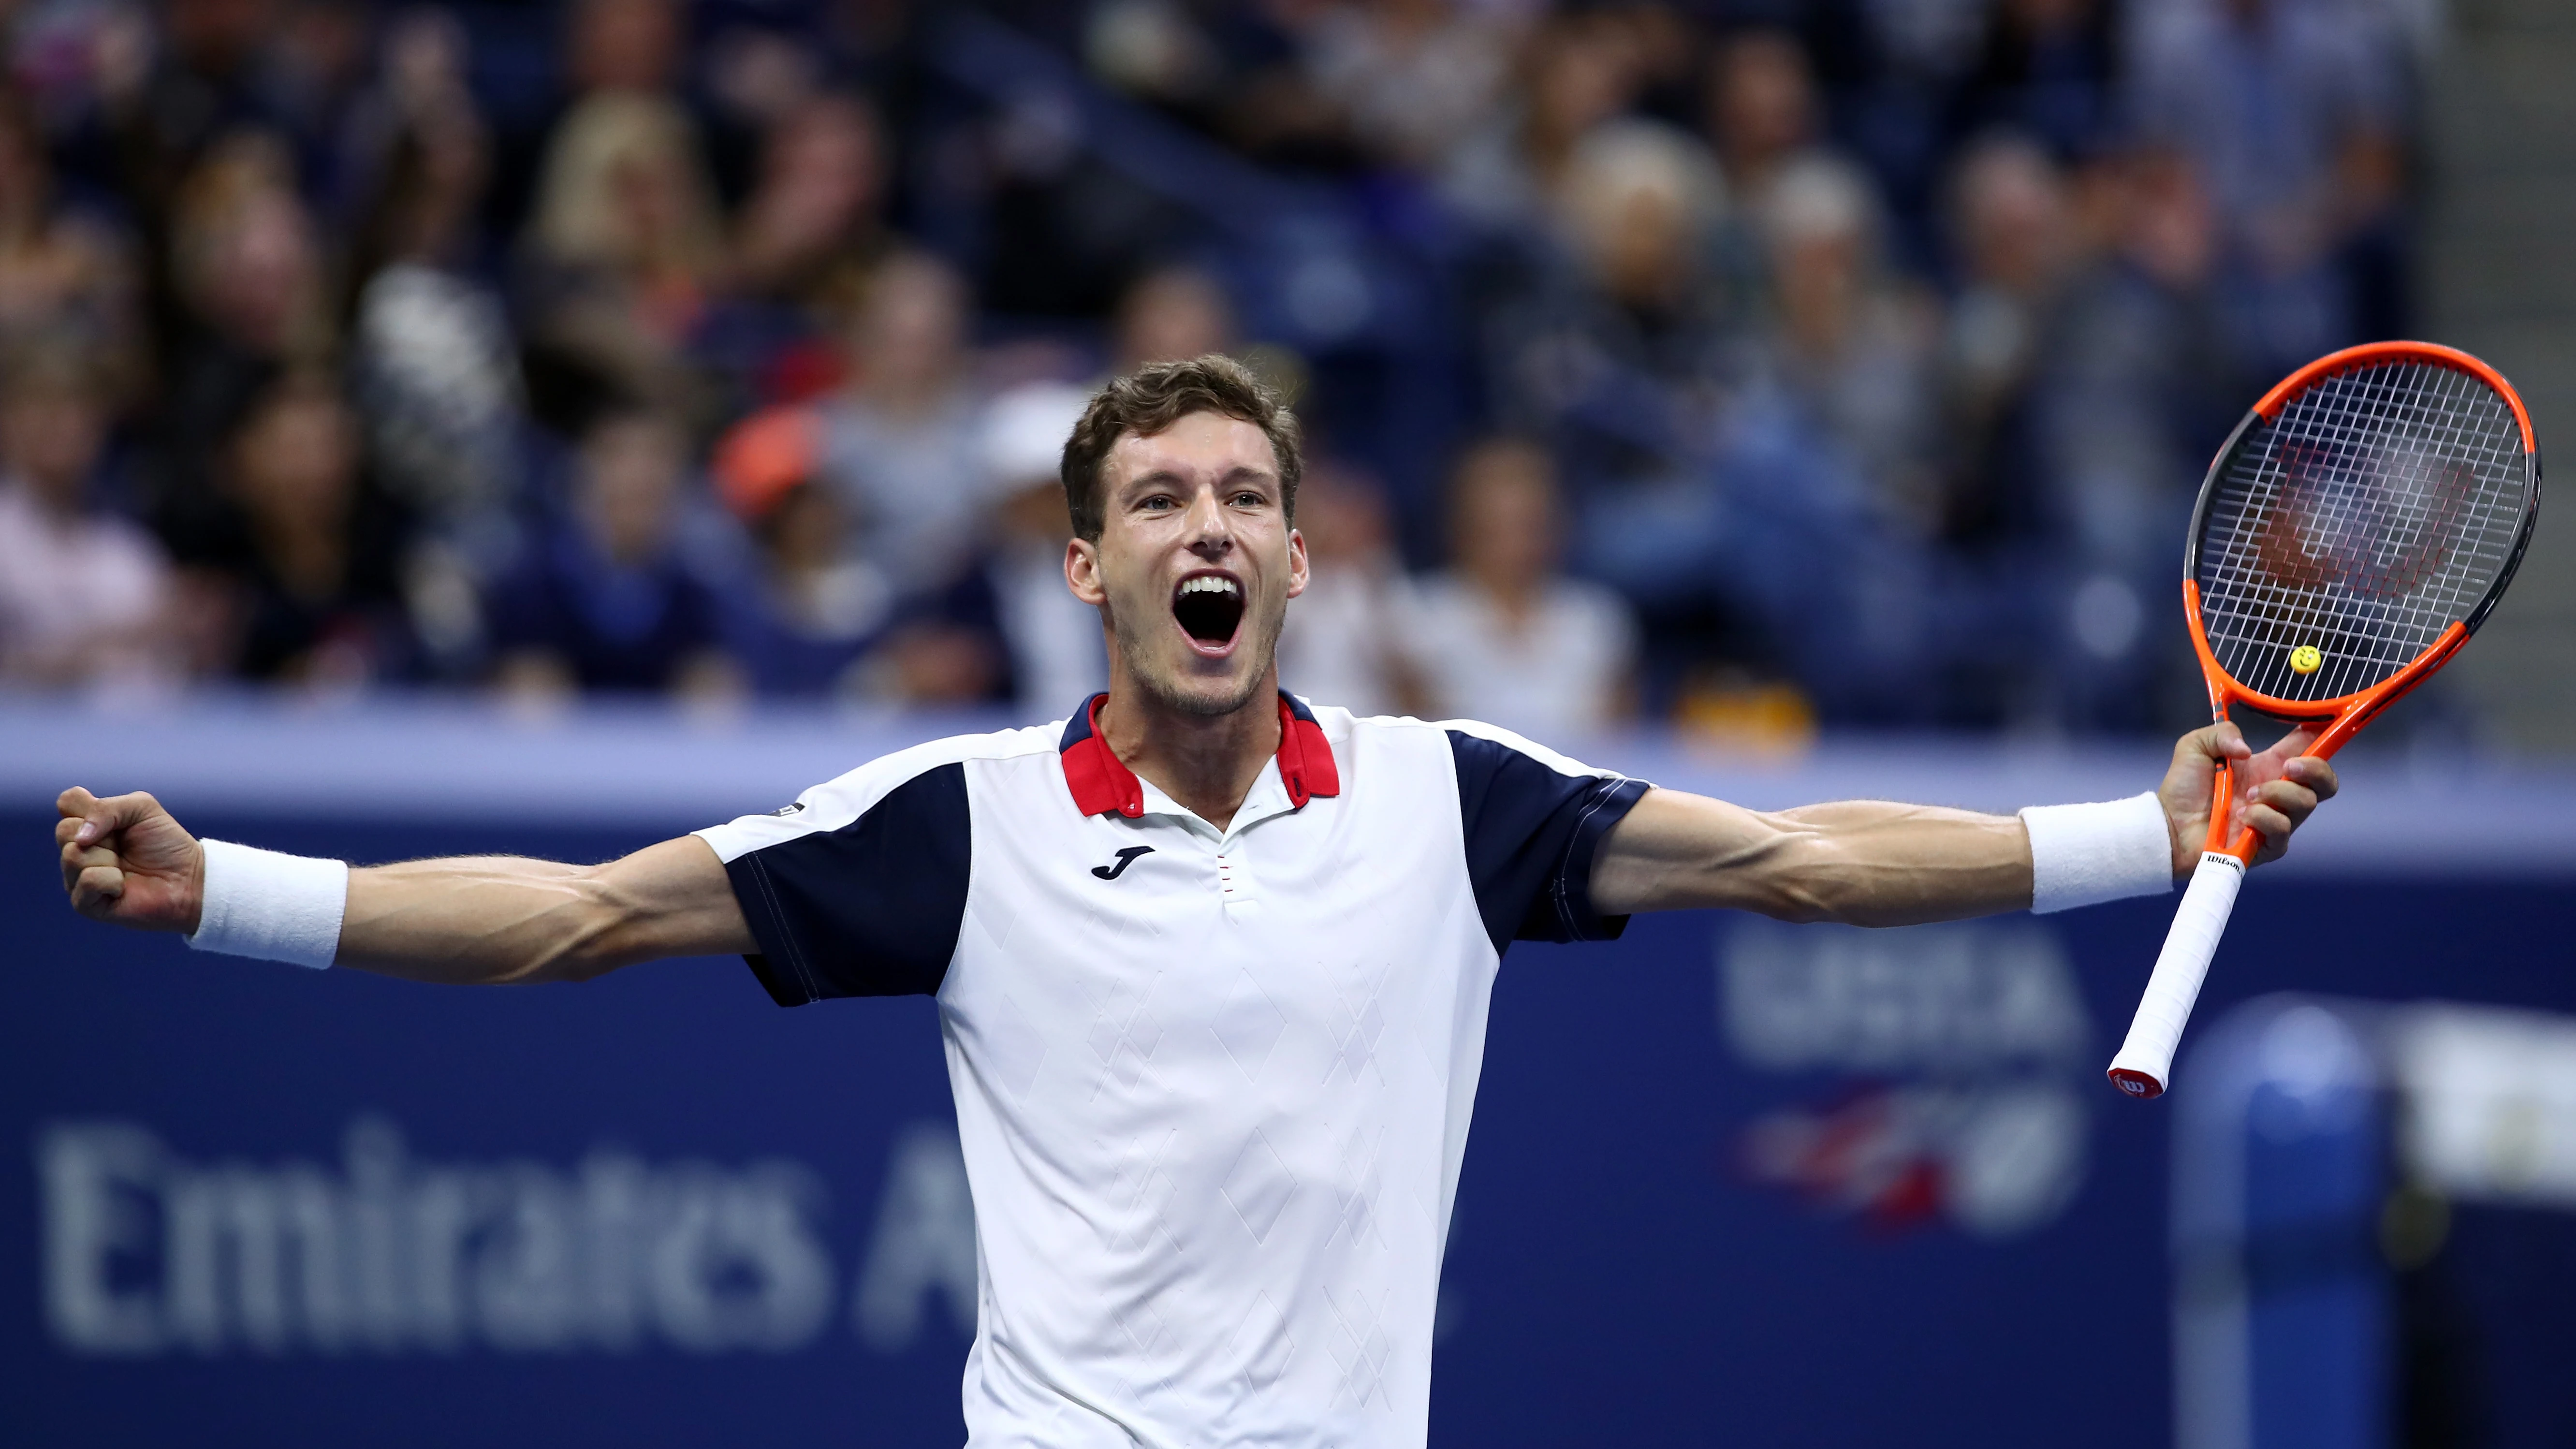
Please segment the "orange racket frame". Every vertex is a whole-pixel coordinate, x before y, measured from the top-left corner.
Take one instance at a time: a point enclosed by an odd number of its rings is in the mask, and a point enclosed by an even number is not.
[[[2375,717],[2438,670],[2480,626],[2518,567],[2536,522],[2540,469],[2536,440],[2524,402],[2500,374],[2469,354],[2435,344],[2393,342],[2363,345],[2327,355],[2295,371],[2262,397],[2221,447],[2203,483],[2185,548],[2183,594],[2190,634],[2217,722],[2225,722],[2238,703],[2281,720],[2324,727],[2302,752],[2309,757],[2329,758]],[[2217,486],[2251,427],[2278,420],[2288,403],[2319,380],[2363,367],[2412,362],[2446,366],[2477,377],[2508,402],[2520,434],[2527,493],[2521,525],[2497,579],[2464,619],[2450,623],[2415,659],[2369,688],[2329,699],[2288,700],[2244,687],[2220,664],[2208,639],[2197,580],[2204,528]],[[2126,1040],[2107,1073],[2113,1085],[2136,1099],[2158,1097],[2167,1086],[2173,1052],[2235,901],[2238,884],[2264,842],[2258,830],[2235,822],[2236,768],[2222,761],[2215,771],[2206,843]]]
[[[2187,622],[2217,723],[2229,720],[2232,705],[2241,704],[2267,716],[2299,724],[2327,724],[2303,755],[2329,759],[2380,712],[2428,679],[2469,639],[2514,573],[2527,544],[2537,508],[2530,509],[2499,581],[2468,619],[2451,624],[2429,649],[2396,673],[2368,689],[2325,700],[2289,701],[2238,685],[2217,661],[2205,633],[2196,578],[2200,531],[2212,490],[2205,485],[2193,519],[2182,589]],[[2472,355],[2450,347],[2422,342],[2383,342],[2353,347],[2321,357],[2288,376],[2261,398],[2220,449],[2209,473],[2215,479],[2248,428],[2258,421],[2275,421],[2286,402],[2316,380],[2363,366],[2413,360],[2434,361],[2458,367],[2490,385],[2509,403],[2521,433],[2533,489],[2538,487],[2539,463],[2534,432],[2523,399],[2502,375]],[[2233,827],[2234,770],[2222,763],[2216,772],[2206,851],[2230,854],[2249,866],[2263,841],[2251,826]]]

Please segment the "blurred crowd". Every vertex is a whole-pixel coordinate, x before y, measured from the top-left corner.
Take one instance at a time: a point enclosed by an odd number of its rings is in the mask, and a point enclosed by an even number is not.
[[[2198,475],[2245,406],[2282,372],[2334,346],[2407,331],[2409,169],[2429,11],[2412,0],[1375,0],[1107,0],[962,6],[879,0],[573,0],[561,6],[378,0],[0,0],[0,685],[150,695],[232,680],[314,691],[481,689],[536,703],[615,692],[714,702],[796,697],[1061,715],[1106,677],[1097,622],[1064,592],[1056,451],[1093,382],[1146,361],[1231,351],[1296,401],[1314,449],[1298,510],[1317,568],[1281,645],[1288,687],[1353,708],[1480,716],[1546,736],[1654,718],[1761,743],[1832,725],[2134,733],[2195,712],[2172,575]]]

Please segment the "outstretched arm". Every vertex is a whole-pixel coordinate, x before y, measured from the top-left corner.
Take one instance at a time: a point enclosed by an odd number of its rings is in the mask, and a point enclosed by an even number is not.
[[[684,836],[599,866],[580,866],[511,857],[478,857],[422,861],[350,871],[336,964],[417,980],[474,984],[586,979],[637,962],[671,956],[757,951],[723,867],[704,840]],[[140,793],[102,799],[73,788],[57,801],[63,878],[74,908],[93,919],[148,930],[197,932],[204,902],[204,849],[155,799]]]
[[[1606,914],[1712,907],[1742,909],[1786,920],[1895,926],[2022,909],[2033,904],[2034,867],[2029,834],[2019,817],[1863,800],[1763,813],[1687,793],[1657,789],[1647,794],[1604,839],[1591,880],[1595,908]],[[2258,863],[2279,858],[2291,833],[2337,785],[2329,762],[2299,755],[2314,732],[2297,730],[2265,752],[2254,754],[2233,724],[2217,724],[2183,736],[2157,797],[2165,812],[2175,876],[2189,875],[2207,824],[2215,768],[2224,758],[2248,784],[2236,814],[2265,836]]]

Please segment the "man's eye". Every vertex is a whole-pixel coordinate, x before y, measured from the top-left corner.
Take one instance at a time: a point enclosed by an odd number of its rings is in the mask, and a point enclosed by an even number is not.
[[[1149,510],[1167,510],[1173,505],[1173,500],[1166,496],[1157,495],[1142,500],[1139,506]]]
[[[1248,507],[1258,507],[1264,505],[1268,500],[1259,493],[1247,491],[1236,495],[1234,501],[1237,506]]]

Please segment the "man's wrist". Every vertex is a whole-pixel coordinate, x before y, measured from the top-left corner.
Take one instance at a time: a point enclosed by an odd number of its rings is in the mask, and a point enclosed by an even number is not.
[[[2172,832],[2159,797],[2150,792],[2123,800],[2093,804],[2029,807],[2019,812],[2029,836],[2033,865],[2033,913],[2047,913],[2120,899],[2169,893],[2173,882]]]
[[[334,964],[345,911],[349,868],[345,862],[288,855],[216,840],[202,840],[201,888],[198,924],[185,940],[194,949],[277,961],[319,969]]]

